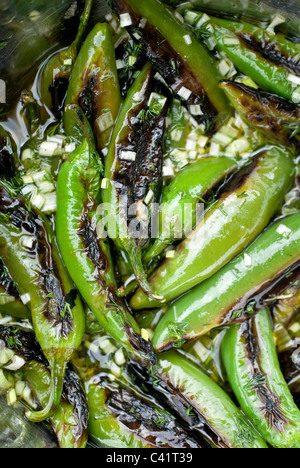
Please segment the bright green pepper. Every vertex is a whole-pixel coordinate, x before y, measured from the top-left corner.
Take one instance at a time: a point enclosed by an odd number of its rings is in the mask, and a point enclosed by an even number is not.
[[[44,420],[51,416],[55,411],[60,403],[66,367],[75,349],[80,345],[84,333],[85,323],[84,313],[80,297],[79,297],[60,257],[53,233],[45,220],[34,210],[28,211],[25,200],[15,195],[12,188],[10,193],[4,186],[0,185],[1,214],[0,219],[0,253],[17,287],[31,311],[31,316],[37,338],[43,352],[49,363],[51,371],[51,382],[48,404],[42,411],[36,412],[29,411],[27,415],[30,420],[36,422]]]
[[[114,44],[108,24],[102,24],[97,24],[87,37],[79,53],[73,68],[67,94],[63,121],[66,133],[71,136],[73,135],[73,113],[68,112],[68,105],[73,104],[79,105],[88,119],[93,129],[96,136],[97,144],[99,150],[104,149],[107,145],[110,139],[115,122],[118,115],[121,103],[121,98],[116,65]]]
[[[164,295],[167,301],[171,301],[211,276],[237,255],[259,235],[280,208],[284,199],[294,180],[294,165],[287,151],[279,148],[273,147],[263,153],[241,172],[237,174],[238,181],[233,190],[227,186],[220,199],[206,214],[188,238],[181,243],[176,249],[174,258],[167,259],[150,280],[150,284],[156,294]],[[131,298],[131,306],[135,309],[149,308],[155,306],[140,290]]]
[[[260,313],[248,321],[238,326],[234,326],[229,329],[224,339],[222,350],[223,360],[231,386],[242,409],[246,415],[268,443],[275,448],[300,448],[300,412],[294,401],[280,369],[279,363],[273,338],[271,323],[268,309],[263,309]]]
[[[187,425],[193,433],[202,436],[212,447],[219,448],[268,448],[263,440],[235,405],[227,394],[196,365],[186,357],[176,352],[169,352],[160,356],[154,376],[144,376],[146,386],[152,395],[162,398],[164,406],[176,413]],[[137,373],[143,381],[143,376]]]
[[[145,222],[143,217],[147,208],[144,201],[150,191],[156,200],[162,173],[162,141],[165,122],[165,112],[166,104],[165,99],[162,95],[162,103],[152,110],[148,105],[153,95],[155,99],[159,94],[153,92],[157,83],[153,76],[153,70],[150,64],[146,64],[130,89],[119,116],[110,144],[105,163],[105,179],[109,184],[103,191],[103,201],[108,208],[107,225],[108,234],[118,248],[126,252],[137,280],[145,292],[151,296],[152,292],[147,281],[147,276],[142,263],[141,254],[141,248],[148,237],[148,227],[149,217],[147,213]],[[133,234],[130,230],[131,223],[130,216],[134,215],[130,211],[132,207],[141,227],[139,231]],[[155,296],[156,300],[164,301],[163,297]]]
[[[286,146],[291,146],[296,145],[297,149],[300,145],[299,128],[300,112],[300,107],[290,102],[277,97],[271,94],[260,91],[242,84],[229,81],[224,81],[219,84],[225,91],[233,106],[242,117],[248,123],[253,127],[263,132],[272,141],[277,141]]]
[[[193,340],[214,328],[236,321],[241,321],[248,315],[265,305],[265,298],[269,301],[275,300],[272,296],[274,285],[282,291],[285,287],[284,275],[298,265],[300,258],[300,213],[285,218],[275,223],[256,239],[246,250],[225,266],[213,276],[195,288],[189,293],[174,303],[158,325],[152,341],[156,349],[161,351],[172,346],[181,346],[187,341]],[[287,282],[293,280],[287,274]]]
[[[194,113],[195,118],[201,123],[205,123],[208,131],[224,121],[231,114],[231,109],[225,96],[218,88],[219,74],[212,58],[202,44],[197,39],[189,27],[183,23],[174,15],[174,11],[157,0],[112,0],[111,4],[118,14],[129,14],[132,22],[127,29],[139,43],[144,44],[145,53],[149,61],[153,63],[154,68],[160,73],[171,88],[176,96],[186,104],[191,111],[195,105],[197,109]],[[141,40],[136,39],[136,33],[140,36]]]
[[[101,202],[101,186],[102,164],[99,157],[89,146],[85,140],[63,165],[59,173],[57,184],[57,197],[58,201],[56,223],[56,234],[63,258],[73,280],[79,289],[82,296],[101,325],[116,341],[125,347],[128,352],[138,355],[142,360],[155,358],[154,353],[151,357],[150,344],[143,340],[140,334],[140,328],[122,301],[115,296],[116,286],[109,244],[98,232],[102,217],[98,209]]]
[[[203,15],[199,14],[191,23],[195,27],[195,31],[202,39],[213,39],[219,52],[224,53],[233,62],[237,69],[254,80],[263,89],[283,97],[296,103],[300,103],[299,86],[290,80],[290,71],[282,66],[272,63],[255,50],[249,47],[247,43],[237,35],[229,29],[219,24],[218,20],[215,21],[213,17],[208,18],[204,17],[204,21],[199,26],[199,19],[203,19]]]
[[[93,3],[93,0],[86,0],[85,7],[81,16],[79,28],[75,39],[71,45],[66,49],[54,54],[47,63],[42,73],[40,85],[40,93],[42,102],[50,110],[56,114],[60,114],[65,99],[66,89],[67,88],[75,61],[81,46],[82,41],[90,16]]]
[[[177,240],[181,240],[189,234],[195,226],[197,221],[197,205],[207,194],[209,195],[213,188],[237,169],[237,165],[234,160],[225,157],[215,158],[210,157],[202,159],[188,167],[179,173],[163,191],[159,213],[159,227],[157,239],[155,240],[154,244],[144,257],[144,262],[148,262],[157,256],[170,244]],[[176,219],[184,220],[183,229],[176,227]]]

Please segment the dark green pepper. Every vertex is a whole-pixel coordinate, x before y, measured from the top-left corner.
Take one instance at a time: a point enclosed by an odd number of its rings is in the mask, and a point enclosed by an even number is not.
[[[196,365],[186,357],[177,352],[170,352],[162,355],[159,359],[158,364],[151,376],[140,373],[138,369],[132,368],[135,373],[139,383],[144,383],[152,395],[160,399],[166,407],[184,421],[193,433],[199,437],[206,439],[209,445],[215,448],[268,448],[263,440],[232,401],[228,395]]]
[[[8,270],[0,258],[0,312],[6,314],[10,315],[17,318],[26,319],[31,317],[30,312],[27,306],[23,304],[18,290]]]
[[[278,294],[286,288],[299,268],[300,252],[300,213],[285,218],[275,223],[256,239],[246,250],[225,266],[213,276],[174,303],[158,325],[152,341],[156,349],[161,351],[172,346],[181,346],[187,341],[193,340],[206,333],[213,328],[225,325],[232,322],[244,320],[267,303],[275,301]]]
[[[300,126],[299,122],[300,118],[300,107],[290,102],[277,97],[271,94],[260,91],[242,84],[228,81],[224,81],[219,84],[227,95],[236,110],[243,118],[247,122],[253,127],[263,132],[270,140],[277,141],[286,146],[291,146],[295,145],[298,149],[300,145]]]
[[[68,85],[75,61],[81,46],[82,41],[89,19],[93,3],[93,0],[86,0],[85,7],[80,19],[80,23],[76,38],[72,44],[66,49],[54,54],[47,63],[42,73],[40,88],[41,102],[55,114],[59,116],[62,112]]]
[[[37,338],[43,352],[49,363],[51,371],[51,383],[48,403],[42,411],[27,413],[28,418],[35,422],[45,420],[53,414],[60,403],[66,367],[75,349],[80,345],[84,333],[85,323],[84,313],[80,297],[71,280],[60,257],[53,233],[45,220],[34,210],[29,211],[26,205],[26,201],[16,195],[12,188],[10,193],[1,183],[0,188],[0,254],[3,259],[23,298],[23,302],[27,303],[31,312],[31,316]]]
[[[121,103],[121,97],[116,65],[115,52],[113,40],[108,24],[97,24],[87,37],[79,53],[73,68],[66,99],[64,116],[63,120],[66,133],[70,136],[73,136],[73,113],[68,111],[68,106],[71,104],[79,105],[88,119],[95,133],[97,142],[97,146],[99,150],[104,149],[107,145],[110,139],[115,122],[118,115]]]
[[[17,157],[17,152],[15,143],[9,133],[0,125],[0,170],[1,178],[11,179],[14,177],[16,169],[18,168],[19,164]]]
[[[175,95],[184,102],[199,123],[204,123],[207,130],[212,131],[215,126],[220,124],[230,115],[231,109],[225,95],[218,88],[218,71],[211,57],[205,48],[197,39],[189,27],[185,25],[175,16],[174,11],[157,0],[112,0],[111,4],[121,18],[125,16],[125,23],[129,32],[137,42],[143,44],[143,48],[148,59],[172,89]]]
[[[255,239],[269,223],[272,218],[281,207],[284,197],[289,190],[293,182],[295,173],[293,161],[289,157],[289,153],[285,150],[274,147],[263,152],[252,162],[237,174],[225,188],[217,203],[209,210],[188,238],[176,248],[174,257],[165,261],[150,280],[150,284],[156,294],[164,295],[167,301],[171,301],[211,276],[237,255]],[[131,298],[131,306],[135,309],[149,308],[155,306],[140,290]]]
[[[263,309],[260,313],[248,321],[240,325],[231,327],[225,336],[222,349],[223,360],[231,386],[238,401],[243,411],[268,443],[275,448],[300,448],[300,412],[293,400],[292,396],[281,372],[273,338],[271,323],[268,309]]]

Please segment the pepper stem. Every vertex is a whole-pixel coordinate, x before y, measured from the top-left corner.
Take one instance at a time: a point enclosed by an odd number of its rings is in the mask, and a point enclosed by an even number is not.
[[[166,303],[166,299],[162,296],[155,294],[150,285],[147,278],[147,274],[144,268],[140,253],[135,245],[130,244],[126,250],[133,270],[135,277],[144,293],[153,300],[156,302]]]
[[[65,375],[68,360],[65,360],[63,357],[48,359],[51,371],[50,390],[50,395],[48,403],[42,410],[38,411],[27,411],[26,416],[30,421],[35,423],[44,421],[52,416],[57,409],[61,401],[62,394]]]

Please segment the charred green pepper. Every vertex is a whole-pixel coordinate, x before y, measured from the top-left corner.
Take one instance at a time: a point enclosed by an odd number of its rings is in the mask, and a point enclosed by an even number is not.
[[[150,283],[155,293],[164,295],[167,301],[171,301],[211,276],[238,254],[258,236],[281,207],[285,195],[292,185],[295,174],[293,161],[289,157],[289,153],[285,150],[274,147],[263,152],[233,178],[225,188],[217,203],[209,210],[188,238],[177,247],[173,258],[167,259],[151,278]],[[155,306],[140,290],[131,298],[131,306],[135,309],[149,308]]]

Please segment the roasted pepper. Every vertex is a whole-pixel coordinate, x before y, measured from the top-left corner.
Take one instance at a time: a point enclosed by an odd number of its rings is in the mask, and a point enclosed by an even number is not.
[[[216,327],[223,326],[229,323],[243,320],[268,303],[275,301],[278,294],[286,289],[287,285],[292,281],[293,275],[298,275],[300,256],[300,213],[285,218],[275,223],[261,234],[247,249],[210,278],[173,304],[167,313],[159,323],[153,338],[153,343],[157,350],[162,351],[173,346],[181,346],[187,341],[193,340]]]
[[[122,20],[121,25],[126,25],[129,32],[136,41],[141,44],[148,59],[172,89],[175,95],[182,100],[199,123],[204,123],[207,130],[212,131],[215,126],[221,124],[232,111],[224,93],[218,87],[218,72],[211,57],[202,44],[198,41],[189,27],[185,25],[175,16],[174,11],[157,0],[111,0],[111,4]]]
[[[37,338],[43,352],[49,363],[51,372],[51,383],[48,403],[42,411],[27,411],[27,417],[34,422],[45,420],[53,414],[60,403],[66,367],[74,351],[81,343],[85,326],[85,320],[81,300],[63,264],[54,239],[54,235],[47,223],[32,207],[29,211],[25,200],[15,194],[13,188],[9,192],[1,183],[0,188],[0,254],[3,259],[23,298],[23,302],[27,304],[31,312],[31,316]]]
[[[0,312],[6,314],[10,315],[17,318],[26,319],[31,317],[30,312],[27,306],[23,304],[20,293],[17,288],[8,270],[0,258]]]
[[[121,103],[121,98],[116,65],[114,45],[111,33],[108,25],[104,23],[102,24],[97,24],[87,37],[79,53],[73,68],[66,99],[63,121],[65,130],[69,136],[73,136],[73,113],[69,113],[68,106],[71,104],[79,105],[88,119],[94,131],[97,142],[97,146],[99,150],[104,149],[107,145],[110,139],[115,122],[118,115]]]
[[[161,179],[163,158],[162,143],[165,121],[167,102],[167,97],[157,92],[158,81],[153,78],[153,70],[150,64],[146,64],[130,89],[119,116],[110,144],[105,163],[105,179],[107,186],[103,191],[103,201],[109,211],[107,218],[107,232],[118,248],[126,252],[137,280],[147,295],[152,295],[141,259],[141,249],[148,240],[150,215],[146,204],[149,197],[153,201],[158,199]],[[155,295],[156,300],[163,300],[165,298]]]
[[[167,259],[151,278],[150,284],[156,294],[164,295],[168,302],[178,297],[211,276],[238,254],[258,236],[281,207],[285,195],[291,187],[295,174],[293,161],[289,157],[289,153],[285,150],[274,147],[263,152],[233,178],[217,202],[206,214],[188,238],[181,243],[176,249],[173,258]],[[131,298],[131,306],[135,309],[149,308],[155,306],[140,290]]]
[[[240,325],[232,326],[228,331],[223,341],[222,354],[227,374],[235,395],[243,411],[267,442],[274,448],[300,448],[300,412],[293,400],[292,396],[281,372],[273,338],[271,323],[268,309],[264,309],[254,317]]]

